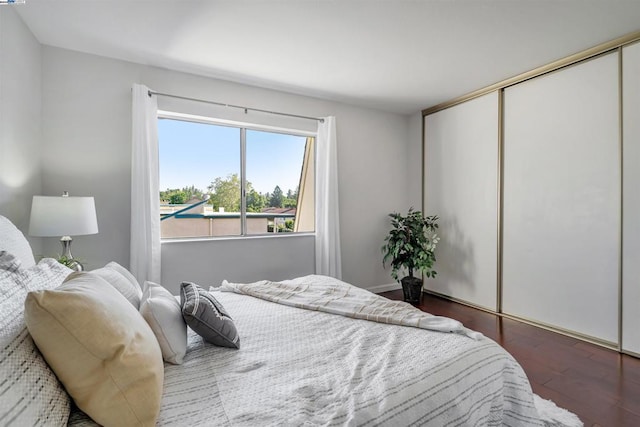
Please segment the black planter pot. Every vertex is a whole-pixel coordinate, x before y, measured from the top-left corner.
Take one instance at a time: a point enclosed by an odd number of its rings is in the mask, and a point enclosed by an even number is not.
[[[401,280],[403,291],[404,301],[409,303],[416,304],[421,302],[423,282],[420,278],[405,276],[407,277],[402,278]]]

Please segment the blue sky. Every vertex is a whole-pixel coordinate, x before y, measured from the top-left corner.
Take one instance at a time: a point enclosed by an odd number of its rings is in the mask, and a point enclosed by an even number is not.
[[[160,190],[179,188],[193,185],[203,190],[217,177],[225,178],[232,173],[240,174],[240,130],[236,128],[168,119],[158,119],[159,148]],[[277,184],[285,194],[290,189],[295,191],[299,182],[306,137],[294,136],[267,132],[247,130],[247,181],[251,182],[254,189],[261,193],[272,192]]]

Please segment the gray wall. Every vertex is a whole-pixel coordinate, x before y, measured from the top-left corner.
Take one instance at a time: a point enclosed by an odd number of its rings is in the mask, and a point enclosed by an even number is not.
[[[11,7],[0,7],[0,214],[7,217],[26,234],[28,230],[29,217],[32,196],[41,192],[40,148],[41,134],[41,46]],[[30,239],[35,254],[41,252],[40,238]]]
[[[265,109],[315,116],[336,115],[337,122],[343,279],[358,286],[373,289],[393,282],[381,264],[380,247],[388,229],[388,212],[402,210],[418,201],[420,174],[414,176],[417,160],[409,148],[409,117],[334,102],[269,90],[44,46],[42,60],[42,68],[43,194],[56,195],[67,189],[71,195],[91,195],[95,196],[100,233],[93,236],[80,236],[74,239],[74,254],[85,260],[90,269],[112,260],[128,266],[130,217],[131,85],[135,82],[144,84],[157,91],[215,100]],[[169,243],[163,245],[163,274],[168,288],[173,288],[178,280],[191,280],[213,285],[224,278],[231,280],[258,280],[268,275],[275,279],[313,272],[313,251],[304,255],[311,263],[299,261],[302,246],[308,252],[312,246],[301,239],[295,244],[285,246],[281,240],[230,242],[225,240],[194,243]],[[275,270],[265,267],[264,257],[278,253],[281,265]],[[56,254],[59,244],[56,239],[45,239],[44,252]],[[158,107],[166,109],[176,107],[160,97]],[[255,254],[250,257],[229,257],[229,253]]]
[[[289,235],[278,237],[254,237],[242,239],[236,238],[206,241],[176,242],[165,242],[162,246],[162,281],[164,286],[175,294],[179,294],[179,286],[182,281],[193,281],[208,289],[209,286],[219,286],[223,280],[242,283],[263,280],[279,281],[314,273],[314,235]],[[185,264],[178,266],[178,261]]]

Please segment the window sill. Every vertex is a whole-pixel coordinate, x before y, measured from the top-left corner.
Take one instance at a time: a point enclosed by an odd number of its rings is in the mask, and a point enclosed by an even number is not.
[[[315,232],[300,232],[296,233],[261,234],[240,236],[230,236],[208,237],[199,237],[171,238],[161,239],[161,244],[185,243],[196,242],[215,241],[213,242],[226,241],[250,240],[265,239],[282,239],[315,236]]]

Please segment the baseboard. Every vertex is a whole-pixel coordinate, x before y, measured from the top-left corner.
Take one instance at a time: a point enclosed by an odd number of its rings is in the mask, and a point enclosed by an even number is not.
[[[401,289],[401,285],[399,283],[395,282],[396,283],[379,285],[368,288],[366,289],[371,292],[376,293],[380,293],[395,290],[397,290]]]

